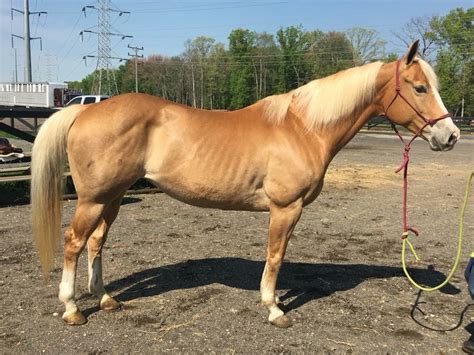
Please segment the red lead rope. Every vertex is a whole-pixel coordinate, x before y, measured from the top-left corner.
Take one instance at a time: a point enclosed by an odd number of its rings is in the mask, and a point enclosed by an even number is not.
[[[396,92],[390,103],[385,110],[383,115],[388,118],[396,134],[404,145],[403,160],[396,172],[397,173],[403,170],[403,183],[402,206],[402,226],[403,228],[402,239],[407,239],[409,232],[413,232],[417,237],[419,233],[416,228],[408,226],[407,219],[407,198],[409,153],[412,144],[417,137],[421,135],[423,131],[428,125],[432,127],[436,123],[441,120],[453,116],[449,113],[445,114],[435,119],[428,119],[421,114],[402,94],[400,91],[400,78],[399,74],[400,68],[400,59],[396,63]],[[393,123],[389,118],[388,113],[389,109],[399,96],[424,122],[424,124],[411,139],[407,143],[403,138]]]
[[[407,144],[393,123],[392,127],[404,145],[403,161],[395,172],[398,173],[403,169],[403,182],[402,205],[402,224],[403,230],[402,237],[403,239],[408,237],[408,233],[411,232],[418,236],[419,233],[416,228],[408,226],[407,219],[407,201],[408,179],[409,151],[410,151],[412,142],[419,136],[415,135]]]

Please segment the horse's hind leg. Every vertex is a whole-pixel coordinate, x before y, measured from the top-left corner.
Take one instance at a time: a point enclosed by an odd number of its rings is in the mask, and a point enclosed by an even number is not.
[[[291,326],[291,321],[278,306],[275,294],[276,283],[280,267],[284,257],[289,239],[293,230],[301,215],[302,207],[302,202],[299,200],[285,207],[272,205],[270,209],[270,220],[267,247],[267,255],[266,262],[260,286],[262,304],[266,306],[270,310],[269,320],[273,325],[285,328]]]
[[[108,205],[103,214],[103,217],[87,242],[88,252],[88,270],[89,280],[88,284],[89,292],[99,298],[100,302],[100,308],[103,310],[114,310],[121,307],[121,304],[108,295],[104,287],[102,273],[102,249],[105,243],[109,229],[117,216],[122,198],[118,198]]]
[[[59,299],[65,304],[65,311],[62,318],[69,324],[74,325],[84,324],[86,319],[79,310],[75,301],[75,283],[78,257],[84,248],[89,237],[98,225],[102,216],[104,205],[91,202],[85,202],[78,199],[78,204],[70,227],[65,232],[64,257],[64,265],[61,283],[59,289]]]

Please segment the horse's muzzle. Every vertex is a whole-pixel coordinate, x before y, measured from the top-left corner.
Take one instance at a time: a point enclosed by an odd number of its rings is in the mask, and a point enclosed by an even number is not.
[[[433,135],[429,141],[431,149],[435,151],[448,151],[454,148],[455,144],[459,140],[460,136],[460,131],[456,126],[455,130],[445,135],[440,137],[435,135]]]

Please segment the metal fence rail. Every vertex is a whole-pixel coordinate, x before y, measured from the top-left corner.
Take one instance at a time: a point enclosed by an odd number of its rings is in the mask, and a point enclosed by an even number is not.
[[[462,132],[467,133],[474,133],[474,117],[454,117],[453,122],[459,127]],[[368,121],[365,128],[369,131],[374,128],[391,130],[391,125],[387,118],[382,116],[372,118]]]

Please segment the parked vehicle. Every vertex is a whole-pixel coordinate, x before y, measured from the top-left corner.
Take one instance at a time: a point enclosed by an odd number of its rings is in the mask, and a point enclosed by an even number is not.
[[[105,100],[109,98],[109,96],[103,95],[80,95],[82,96],[77,96],[75,97],[66,104],[65,107],[76,104],[88,104],[100,102]]]
[[[66,93],[68,89],[68,85],[64,83],[34,82],[23,83],[15,82],[5,82],[0,84],[0,105],[7,106],[39,107],[46,108],[62,107],[65,101]]]

